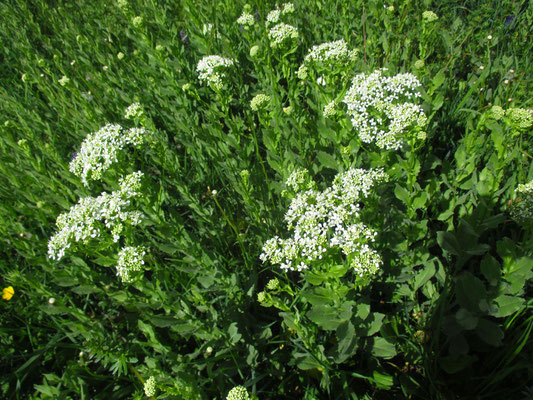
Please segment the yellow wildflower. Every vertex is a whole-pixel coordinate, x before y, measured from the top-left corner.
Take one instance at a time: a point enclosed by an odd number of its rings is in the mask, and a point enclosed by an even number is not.
[[[8,287],[3,289],[3,293],[2,298],[5,300],[10,300],[14,294],[14,290],[12,286],[10,286]]]

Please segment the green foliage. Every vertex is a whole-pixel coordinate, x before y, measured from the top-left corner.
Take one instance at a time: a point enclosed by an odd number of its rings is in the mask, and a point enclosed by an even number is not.
[[[236,387],[234,395],[258,399],[529,398],[533,389],[522,384],[532,381],[533,225],[523,215],[529,203],[519,185],[533,181],[530,60],[533,6],[525,1],[433,1],[429,0],[294,2],[294,11],[273,2],[144,1],[78,2],[14,0],[0,6],[2,80],[0,84],[0,286],[14,288],[0,300],[0,392],[5,399],[151,398],[166,399],[223,399]],[[331,249],[299,273],[260,260],[264,244],[274,236],[289,237],[284,218],[299,190],[327,191],[337,175],[355,169],[380,169],[389,177],[355,202],[361,213],[346,222],[365,221],[378,233],[371,245],[382,261],[374,274],[360,276],[351,265],[354,255]],[[411,72],[421,83],[420,98],[410,99],[425,117],[404,127],[400,149],[385,149],[363,139],[350,120],[356,116],[345,100],[355,76],[383,69],[387,78]],[[48,240],[57,233],[56,219],[82,199],[117,192],[120,178],[137,171],[143,172],[140,196],[127,204],[128,211],[142,214],[139,224],[126,224],[82,242],[74,240],[59,261],[48,258]],[[86,137],[109,123],[122,125],[129,144],[100,176],[86,185],[68,169]],[[278,6],[280,21],[297,29],[275,46],[265,17]],[[198,61],[212,54],[234,61],[232,65],[214,67],[209,83],[199,80]],[[306,58],[313,46],[340,40],[337,58],[321,54]],[[152,133],[142,145],[131,128],[143,128]],[[379,104],[367,114],[374,119],[390,114]],[[117,266],[127,270],[124,281],[117,274]],[[245,27],[236,21],[248,12]],[[298,184],[286,182],[296,171]],[[120,256],[126,247],[131,253],[127,260]]]

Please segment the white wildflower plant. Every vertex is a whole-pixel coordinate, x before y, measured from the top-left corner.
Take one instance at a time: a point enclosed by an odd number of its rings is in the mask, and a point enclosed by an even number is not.
[[[377,233],[362,221],[362,210],[358,202],[369,197],[376,185],[388,180],[388,176],[380,169],[367,170],[361,169],[351,169],[336,176],[331,187],[323,191],[314,190],[314,184],[302,170],[293,171],[286,184],[297,192],[290,205],[285,217],[288,229],[293,231],[292,237],[285,239],[276,236],[265,242],[260,258],[263,263],[267,261],[273,264],[279,264],[282,270],[303,271],[320,260],[343,255],[350,266],[359,277],[369,277],[379,270],[381,263],[381,257],[371,246],[375,240]]]
[[[144,247],[127,246],[121,249],[118,254],[118,259],[116,268],[117,270],[117,276],[119,276],[124,283],[132,283],[143,269],[144,262],[144,258],[146,251]]]
[[[57,233],[51,237],[48,243],[48,256],[54,260],[59,260],[65,255],[65,251],[75,243],[87,244],[91,241],[105,242],[103,235],[110,236],[115,243],[119,241],[125,225],[136,226],[142,221],[142,215],[139,211],[131,210],[132,200],[140,196],[142,172],[138,171],[119,179],[120,189],[111,193],[103,192],[97,197],[89,197],[81,198],[76,205],[72,206],[69,212],[60,214],[56,221]]]
[[[157,392],[155,376],[150,376],[146,381],[144,384],[144,391],[146,396],[151,397],[155,396]]]
[[[226,398],[226,400],[252,400],[253,398],[246,389],[245,387],[241,386],[237,386],[233,388],[232,388],[228,394]]]
[[[278,9],[277,9],[270,11],[266,17],[267,25],[272,25],[278,23],[280,19],[281,13],[282,12]]]
[[[412,144],[426,137],[423,129],[427,122],[427,118],[421,106],[413,102],[422,95],[417,91],[421,84],[414,74],[406,73],[400,74],[390,77],[384,75],[385,68],[374,71],[370,74],[362,73],[353,78],[352,85],[345,95],[343,102],[347,105],[348,113],[351,117],[352,124],[358,133],[361,140],[366,143],[375,143],[380,149],[393,150],[398,150],[407,142]]]
[[[270,45],[273,48],[278,48],[286,44],[299,37],[299,33],[297,28],[293,26],[283,23],[279,23],[270,29],[269,33]]]
[[[267,107],[270,104],[271,98],[270,96],[263,94],[258,94],[251,100],[250,105],[251,109],[256,112]]]
[[[306,68],[322,73],[331,74],[336,74],[346,70],[347,65],[356,60],[359,53],[358,49],[350,50],[344,38],[339,40],[325,43],[313,46],[308,52],[303,61],[299,69]]]
[[[281,12],[283,16],[284,15],[291,14],[295,12],[295,9],[294,4],[289,2],[290,3],[284,3],[282,6]]]
[[[223,86],[226,75],[226,70],[230,67],[234,65],[234,60],[217,55],[210,55],[204,57],[198,62],[197,69],[200,81],[206,82],[216,90],[221,90]]]
[[[237,20],[237,23],[242,26],[246,29],[254,25],[255,24],[255,20],[254,15],[246,11],[243,11],[241,15]]]
[[[69,170],[74,174],[80,178],[84,186],[88,186],[90,181],[100,180],[104,172],[119,161],[119,157],[122,151],[126,146],[130,145],[135,148],[139,148],[151,138],[153,133],[143,128],[137,128],[125,129],[121,126],[117,124],[107,124],[96,132],[88,135],[83,142],[80,149],[70,163]]]
[[[139,119],[144,115],[144,111],[143,107],[140,103],[136,102],[128,106],[125,111],[124,116],[127,119]]]
[[[518,223],[522,225],[531,225],[533,228],[533,180],[526,184],[521,184],[517,186],[516,193],[517,198],[512,204],[510,210],[511,217]]]

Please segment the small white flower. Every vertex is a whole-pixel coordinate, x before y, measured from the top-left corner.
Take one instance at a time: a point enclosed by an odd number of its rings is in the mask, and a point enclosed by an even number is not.
[[[270,43],[271,47],[275,48],[292,39],[295,39],[299,37],[298,29],[293,26],[283,23],[279,23],[270,29],[269,33]]]
[[[198,63],[197,67],[197,71],[199,74],[199,79],[213,86],[217,89],[221,89],[223,85],[223,80],[226,76],[225,71],[234,64],[233,60],[216,55],[210,55],[202,58]]]

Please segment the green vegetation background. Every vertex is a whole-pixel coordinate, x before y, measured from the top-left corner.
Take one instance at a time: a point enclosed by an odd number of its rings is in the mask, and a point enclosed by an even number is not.
[[[298,1],[290,22],[299,28],[298,47],[290,54],[255,59],[248,54],[251,46],[269,49],[265,28],[244,32],[236,22],[245,3],[238,1],[102,1],[0,1],[1,68],[0,87],[0,286],[15,288],[12,299],[0,301],[0,392],[5,399],[143,399],[143,381],[155,375],[160,399],[222,399],[235,385],[244,385],[260,399],[529,398],[533,394],[531,270],[533,263],[531,226],[520,226],[508,217],[517,184],[532,181],[531,132],[487,117],[491,106],[531,108],[531,33],[533,6],[526,1]],[[350,276],[325,275],[316,282],[259,262],[262,244],[275,234],[285,235],[283,216],[290,202],[281,195],[292,166],[306,167],[323,188],[346,166],[342,147],[348,147],[360,167],[385,166],[396,178],[381,192],[378,242],[386,263],[382,274],[360,292],[349,286]],[[131,240],[150,249],[144,278],[132,285],[122,284],[116,277],[110,243],[88,246],[55,263],[47,258],[47,241],[55,231],[55,220],[81,197],[116,188],[115,175],[109,175],[98,190],[84,188],[67,166],[85,136],[109,122],[122,122],[124,109],[136,100],[142,104],[162,145],[131,157],[132,167],[146,172],[145,195],[138,205],[147,217],[141,228],[129,233]],[[343,38],[361,55],[345,77],[387,66],[392,73],[414,72],[423,84],[423,105],[430,120],[424,149],[383,156],[377,151],[357,149],[345,123],[323,119],[324,99],[317,84],[301,85],[294,74],[311,46]],[[197,60],[212,53],[238,60],[229,85],[218,95],[197,80]],[[278,295],[289,311],[260,305],[256,295],[276,276],[286,290]],[[251,98],[260,92],[272,96],[270,112],[260,117],[249,108]],[[248,1],[262,24],[274,1]],[[421,14],[432,9],[440,18],[425,30]],[[251,172],[248,182],[242,181],[242,169]],[[202,33],[206,23],[214,24],[211,33]],[[316,309],[332,312],[321,319]],[[133,25],[135,16],[142,16],[142,24]],[[291,116],[282,110],[292,105]],[[424,67],[413,67],[422,58]]]

